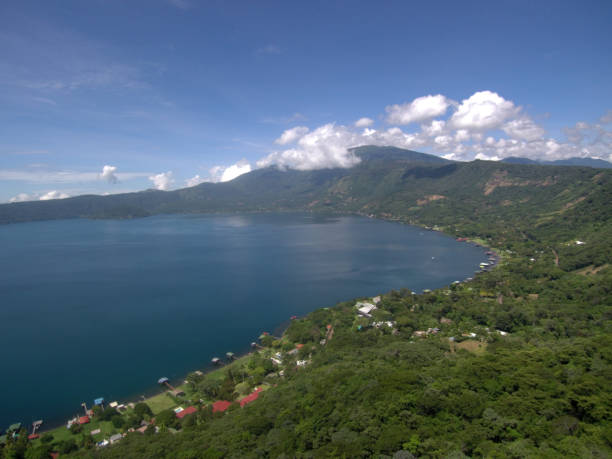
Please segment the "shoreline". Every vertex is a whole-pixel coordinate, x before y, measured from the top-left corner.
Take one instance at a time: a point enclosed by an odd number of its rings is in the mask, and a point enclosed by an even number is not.
[[[478,273],[486,272],[499,266],[502,258],[498,250],[482,243],[486,241],[467,238],[463,241],[459,241],[456,236],[443,229],[432,228],[425,225],[407,221],[392,215],[365,215],[353,212],[329,212],[321,213],[313,211],[287,211],[280,213],[319,214],[326,216],[351,216],[371,218],[392,223],[398,223],[421,229],[440,233],[458,242],[466,242],[484,250],[488,250],[494,253],[496,261],[485,270],[476,271],[470,277]],[[143,391],[140,396],[136,395],[116,399],[116,401],[124,400],[123,404],[146,402],[169,392],[160,389],[158,385],[152,385]],[[44,423],[38,431],[40,435],[65,427],[69,418],[61,421],[57,419]],[[229,362],[219,367],[210,364],[201,370],[206,376],[221,371],[233,363],[233,362]],[[272,328],[273,333],[282,336],[292,321],[286,320]],[[179,377],[172,380],[176,388],[183,387],[187,376],[197,370],[196,368]],[[238,353],[234,362],[250,355],[253,352],[249,350],[243,353]],[[447,287],[452,284],[450,283],[439,286],[435,289]],[[30,432],[30,424],[26,423],[24,427]],[[75,404],[74,413],[81,411],[80,407],[77,409]],[[259,214],[269,212],[256,211],[251,213]],[[458,282],[468,282],[469,277]],[[222,213],[226,215],[236,215],[236,213]],[[324,307],[317,306],[312,312]],[[200,215],[211,215],[209,214],[196,214]],[[113,401],[109,399],[105,403]]]

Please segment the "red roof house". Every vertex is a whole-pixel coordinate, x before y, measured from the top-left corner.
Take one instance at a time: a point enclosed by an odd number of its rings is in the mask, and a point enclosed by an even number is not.
[[[34,433],[29,435],[28,434],[28,439],[31,440],[33,440],[39,438],[39,435]]]
[[[231,402],[223,400],[221,400],[213,403],[213,413],[218,412],[223,412],[227,410],[231,404]]]
[[[185,416],[189,414],[191,414],[197,412],[197,408],[193,406],[190,406],[178,413],[176,415],[177,418],[181,419]]]
[[[243,407],[247,404],[250,403],[258,398],[259,394],[262,390],[261,387],[258,387],[250,394],[246,396],[239,400],[240,406]]]
[[[78,419],[79,424],[86,424],[90,422],[90,420],[89,416],[83,416]]]

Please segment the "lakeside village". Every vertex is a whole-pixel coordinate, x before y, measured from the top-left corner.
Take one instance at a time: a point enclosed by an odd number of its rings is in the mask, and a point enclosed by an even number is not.
[[[320,351],[334,338],[334,327],[330,308],[322,308],[326,321],[315,323],[309,317],[318,315],[316,311],[306,318],[291,317],[291,324],[282,337],[275,337],[266,332],[262,333],[258,341],[251,343],[251,352],[238,358],[231,352],[226,353],[225,359],[213,358],[211,362],[215,369],[206,373],[198,370],[189,374],[184,381],[174,387],[166,376],[161,378],[157,382],[164,390],[161,394],[137,402],[121,403],[117,401],[106,402],[104,398],[96,398],[91,405],[82,402],[78,412],[64,425],[45,432],[39,432],[44,421],[36,420],[28,431],[21,423],[13,423],[0,438],[0,448],[23,437],[36,445],[47,445],[52,457],[80,448],[102,448],[120,441],[127,435],[134,434],[153,435],[162,431],[176,433],[183,427],[230,413],[258,400],[263,392],[273,389],[288,372],[299,371],[311,362],[313,354]],[[461,349],[477,353],[484,352],[491,333],[506,337],[507,331],[484,328],[476,330],[459,330],[450,318],[441,317],[438,325],[411,332],[411,340],[425,339],[436,334],[449,340],[451,353]],[[385,295],[353,302],[354,317],[351,329],[357,333],[373,328],[385,333],[399,334],[398,327],[391,313],[385,309]],[[481,262],[478,273],[490,270],[500,261],[499,254],[487,250],[488,262]],[[459,288],[470,289],[471,276],[463,281],[456,281],[441,292],[446,295]],[[427,296],[433,292],[426,288],[421,295]],[[412,311],[419,307],[415,302]],[[409,292],[416,298],[417,292]],[[451,336],[452,331],[461,332]],[[458,238],[460,242],[468,239]]]

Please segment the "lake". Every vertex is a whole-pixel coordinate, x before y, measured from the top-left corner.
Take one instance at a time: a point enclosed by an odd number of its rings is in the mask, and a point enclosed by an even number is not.
[[[256,214],[217,216],[160,216],[130,220],[62,220],[0,226],[0,346],[2,353],[0,388],[0,430],[17,421],[28,423],[43,418],[47,427],[82,411],[79,403],[99,397],[122,401],[155,390],[158,377],[181,378],[189,371],[208,368],[212,356],[223,357],[227,351],[242,353],[264,331],[275,332],[294,315],[304,315],[313,310],[361,296],[371,296],[404,287],[420,292],[424,288],[436,288],[470,276],[486,258],[483,249],[435,232],[400,224],[357,217],[326,217],[307,214]]]

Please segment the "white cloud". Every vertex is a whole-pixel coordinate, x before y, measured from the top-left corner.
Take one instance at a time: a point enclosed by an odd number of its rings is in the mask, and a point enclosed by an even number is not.
[[[361,160],[347,149],[350,146],[359,145],[360,135],[345,126],[336,126],[333,122],[322,126],[304,135],[298,140],[296,148],[272,153],[257,162],[257,167],[266,167],[272,165],[276,165],[282,168],[291,168],[301,170],[305,170],[340,167],[352,167]]]
[[[43,201],[45,200],[60,199],[64,199],[70,197],[67,193],[62,192],[55,190],[53,190],[46,193],[39,197],[39,200]]]
[[[208,179],[203,178],[198,174],[197,173],[194,177],[190,178],[185,181],[187,187],[191,187],[196,186],[202,183],[211,181]]]
[[[527,116],[523,116],[519,118],[509,121],[502,126],[502,129],[509,137],[521,140],[532,141],[542,139],[545,133],[544,129],[535,123]]]
[[[109,182],[107,183],[115,184],[118,182],[118,178],[115,174],[117,167],[115,166],[105,165],[99,177],[105,180]]]
[[[422,125],[422,131],[427,135],[433,137],[437,136],[444,132],[446,122],[443,120],[434,120],[428,125]]]
[[[348,150],[352,147],[363,145],[386,145],[431,152],[449,159],[460,160],[482,159],[497,160],[510,156],[522,156],[534,159],[560,159],[575,156],[589,156],[612,160],[612,132],[602,123],[608,119],[608,114],[601,117],[598,125],[580,122],[564,131],[569,141],[545,138],[545,129],[535,122],[520,106],[492,91],[480,91],[463,100],[455,112],[442,119],[427,119],[417,128],[411,131],[396,126],[383,130],[365,127],[361,130],[357,124],[347,126],[330,123],[308,132],[303,125],[300,132],[288,130],[276,142],[281,144],[295,142],[295,147],[274,152],[257,162],[258,167],[276,165],[282,168],[291,168],[303,170],[338,167],[352,167],[360,161]],[[444,105],[456,104],[444,95],[419,97],[409,104],[387,107],[387,111],[401,121],[414,120],[437,112],[433,109],[427,112],[427,108],[433,107],[436,100],[440,102],[439,111],[444,111]]]
[[[275,143],[282,145],[288,144],[294,142],[305,135],[309,131],[308,127],[302,126],[298,126],[284,131],[280,137],[275,140]]]
[[[411,102],[400,105],[395,105],[387,106],[386,110],[388,114],[387,122],[391,124],[397,124],[402,125],[416,122],[420,122],[440,116],[444,114],[448,108],[451,102],[444,96],[439,94],[437,95],[429,95],[417,98]]]
[[[475,157],[474,159],[492,161],[498,161],[503,158],[501,158],[497,156],[489,156],[485,154],[481,153],[478,153]]]
[[[26,193],[19,193],[19,194],[9,199],[10,203],[27,201],[36,200],[36,197],[28,194]]]
[[[169,190],[171,186],[174,182],[173,173],[170,171],[158,174],[148,177],[153,183],[155,189],[165,191]]]
[[[218,182],[225,182],[230,181],[242,175],[251,171],[252,167],[246,159],[243,159],[232,165],[228,166],[222,166],[218,165],[211,168],[209,172],[211,178],[203,181]]]
[[[67,193],[56,190],[52,190],[43,194],[37,193],[30,194],[26,193],[21,193],[9,199],[10,204],[11,203],[40,200],[43,201],[55,199],[63,199],[71,196]]]
[[[251,165],[247,161],[243,159],[237,163],[225,168],[221,171],[220,180],[221,182],[225,182],[230,181],[242,175],[251,171]]]
[[[516,107],[512,102],[507,100],[495,93],[488,90],[477,92],[467,99],[463,100],[458,107],[456,112],[450,117],[449,123],[453,128],[480,131],[492,130],[500,128],[504,122],[516,116],[520,109]]]
[[[362,117],[354,123],[355,127],[360,128],[366,128],[371,126],[374,124],[374,120],[371,119],[366,117]]]

